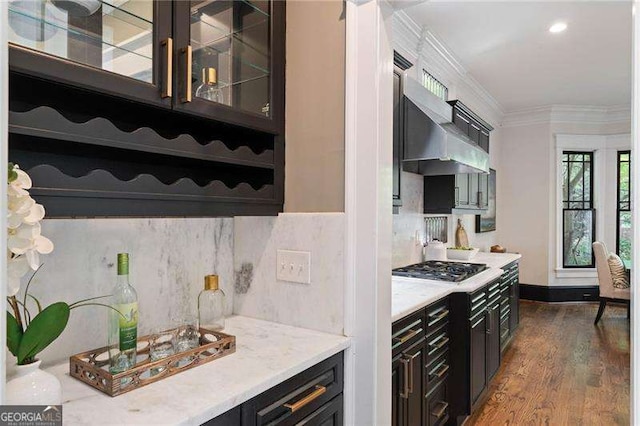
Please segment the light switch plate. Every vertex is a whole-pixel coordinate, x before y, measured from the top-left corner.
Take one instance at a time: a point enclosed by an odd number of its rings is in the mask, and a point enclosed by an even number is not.
[[[277,250],[276,279],[280,280],[306,284],[310,284],[311,273],[310,269],[311,263],[311,253],[303,251]]]

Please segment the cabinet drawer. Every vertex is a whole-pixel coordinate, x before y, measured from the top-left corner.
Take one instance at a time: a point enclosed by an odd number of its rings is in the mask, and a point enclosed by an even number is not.
[[[296,426],[343,426],[343,396],[341,394],[296,424]]]
[[[444,324],[448,323],[450,318],[449,301],[447,297],[443,300],[428,306],[426,310],[427,336],[431,335],[434,332]]]
[[[486,287],[473,293],[469,294],[469,319],[474,317],[481,312],[485,311],[487,306],[487,289]]]
[[[448,329],[448,327],[443,327],[437,332],[430,336],[427,342],[427,363],[430,363],[437,358],[444,352],[448,349],[450,340]]]
[[[342,392],[343,386],[343,354],[339,353],[280,384],[247,402],[242,407],[242,426],[276,425],[281,426],[295,425],[307,418]],[[311,422],[307,424],[317,424]]]
[[[426,332],[426,329],[424,309],[422,309],[417,312],[402,319],[393,324],[392,329],[392,355],[394,356],[425,336]]]
[[[427,415],[428,419],[423,423],[431,426],[436,426],[445,425],[449,418],[449,404],[448,385],[448,381],[443,381],[434,391],[427,401]]]
[[[427,387],[426,392],[428,398],[438,384],[448,378],[450,370],[450,361],[449,352],[447,349],[441,356],[428,364],[426,368],[427,382]]]

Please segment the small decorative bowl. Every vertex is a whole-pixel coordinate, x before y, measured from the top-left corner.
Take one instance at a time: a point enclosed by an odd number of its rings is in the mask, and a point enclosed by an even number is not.
[[[447,248],[447,258],[451,260],[469,260],[473,258],[479,252],[479,248],[474,248],[470,250],[457,249],[453,248]]]

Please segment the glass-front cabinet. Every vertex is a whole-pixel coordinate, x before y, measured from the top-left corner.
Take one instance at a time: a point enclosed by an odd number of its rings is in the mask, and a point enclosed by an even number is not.
[[[284,2],[264,0],[155,0],[11,0],[9,4],[10,67],[14,71],[112,95],[273,133],[280,133],[284,103]]]
[[[221,117],[228,122],[238,121],[243,124],[261,130],[276,132],[280,130],[273,118],[282,115],[284,82],[284,51],[283,38],[276,35],[284,29],[283,1],[255,0],[250,1],[193,0],[175,2],[175,34],[178,58],[178,73],[176,108],[200,115]]]

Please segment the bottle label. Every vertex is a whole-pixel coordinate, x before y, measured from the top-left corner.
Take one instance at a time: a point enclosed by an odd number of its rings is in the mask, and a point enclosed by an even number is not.
[[[119,315],[119,347],[120,351],[135,349],[137,345],[137,335],[138,313],[138,302],[132,302],[134,303],[119,304],[114,307],[123,315]]]

